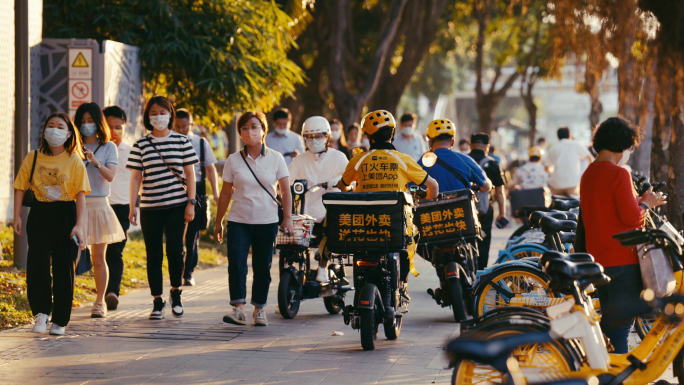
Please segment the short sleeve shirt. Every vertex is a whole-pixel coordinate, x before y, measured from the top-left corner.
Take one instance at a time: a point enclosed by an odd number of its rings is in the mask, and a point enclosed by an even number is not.
[[[110,141],[103,144],[99,142],[84,144],[85,148],[93,152],[95,157],[100,162],[101,167],[116,166],[118,163],[118,152],[116,144]],[[85,164],[91,188],[91,192],[88,196],[89,198],[96,197],[106,197],[110,195],[110,182],[106,180],[92,162],[85,160],[84,163]]]
[[[110,190],[109,201],[111,205],[128,205],[130,200],[129,195],[129,190],[131,175],[131,170],[126,168],[126,163],[131,151],[132,147],[124,142],[122,142],[117,145],[119,162],[117,165],[115,177],[110,184]]]
[[[520,185],[522,189],[534,189],[547,187],[549,175],[548,174],[543,166],[537,162],[528,162],[516,170],[513,177],[512,184],[516,185]]]
[[[302,137],[298,134],[287,129],[285,136],[278,136],[273,130],[266,135],[265,141],[268,148],[279,152],[283,156],[287,166],[291,163],[293,158],[290,156],[283,155],[289,153],[296,151],[297,149],[301,155],[305,151]]]
[[[186,136],[171,131],[166,137],[159,138],[149,135],[138,139],[131,150],[127,164],[128,169],[142,171],[143,177],[140,209],[154,209],[174,207],[185,205],[188,199],[187,192],[179,178],[185,178],[184,166],[197,164],[198,160],[190,142]]]
[[[56,156],[49,156],[37,151],[32,151],[23,161],[12,188],[20,190],[27,190],[34,158],[37,153],[36,165],[31,186],[37,200],[43,202],[66,201],[74,201],[78,192],[83,192],[87,195],[91,190],[85,167],[81,158],[75,153],[70,154],[66,151]]]
[[[407,185],[410,181],[421,186],[427,179],[429,175],[410,156],[394,150],[379,149],[360,154],[351,159],[343,175],[342,180],[345,185],[349,186],[353,181],[357,181],[356,192],[400,191],[408,191]]]
[[[203,166],[209,166],[214,164],[218,162],[218,161],[212,149],[207,140],[201,137],[190,132],[188,136],[187,136],[190,141],[195,152],[198,158],[200,158],[200,142],[204,147],[204,157]],[[200,169],[202,161],[201,159],[200,162],[195,165],[195,177],[196,181],[200,181]]]
[[[233,184],[232,204],[228,216],[228,221],[246,224],[270,224],[278,222],[278,212],[277,205],[272,197],[276,197],[276,184],[279,179],[289,176],[288,168],[282,155],[264,145],[261,154],[254,160],[244,149],[229,156],[225,164],[222,177],[224,181]],[[260,185],[259,181],[268,190],[268,194]],[[258,183],[250,169],[250,167],[258,179]]]
[[[434,151],[437,157],[456,170],[465,180],[478,186],[483,186],[486,182],[486,178],[485,173],[479,165],[469,156],[454,152],[448,149],[438,149]],[[470,186],[464,186],[462,182],[450,171],[438,163],[430,168],[423,166],[422,159],[417,162],[432,177],[438,182],[440,192],[452,191],[470,188]]]
[[[419,134],[414,132],[410,140],[405,139],[403,135],[397,133],[392,144],[394,145],[397,151],[408,155],[415,160],[418,161],[427,150],[427,145],[425,139]]]
[[[542,160],[543,165],[547,167],[555,167],[548,184],[555,189],[563,189],[576,187],[580,184],[581,172],[581,158],[585,158],[590,156],[588,149],[573,140],[566,139],[562,139],[556,145],[552,146]]]
[[[473,159],[480,165],[480,162],[485,158],[489,159],[481,165],[487,176],[492,182],[493,186],[496,187],[504,186],[505,184],[503,173],[499,165],[495,160],[491,158],[486,156],[483,151],[479,150],[474,150],[470,152],[469,156]]]

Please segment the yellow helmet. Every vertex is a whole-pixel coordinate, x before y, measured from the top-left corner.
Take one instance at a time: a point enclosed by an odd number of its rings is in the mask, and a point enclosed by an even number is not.
[[[529,149],[528,155],[530,158],[533,157],[539,157],[539,158],[543,157],[543,156],[545,152],[542,147],[534,146]]]
[[[447,134],[453,136],[456,134],[456,129],[454,123],[447,119],[439,119],[431,122],[428,126],[426,136],[431,139],[443,134]]]
[[[384,127],[388,127],[394,129],[396,125],[395,119],[391,113],[385,110],[376,110],[365,115],[361,122],[361,126],[364,133],[370,136],[376,133],[380,128]]]

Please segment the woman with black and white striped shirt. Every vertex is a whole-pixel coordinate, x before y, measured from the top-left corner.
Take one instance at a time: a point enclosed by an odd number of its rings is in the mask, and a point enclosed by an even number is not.
[[[145,243],[147,258],[147,273],[154,306],[149,319],[164,319],[163,280],[162,267],[164,250],[162,237],[166,236],[166,250],[169,274],[172,288],[170,294],[171,309],[174,317],[182,317],[184,313],[181,298],[182,277],[184,268],[183,253],[184,234],[188,223],[194,219],[196,201],[195,197],[196,189],[194,167],[198,160],[190,142],[186,137],[171,130],[175,116],[174,108],[168,98],[156,96],[148,101],[144,111],[143,121],[145,128],[152,133],[137,140],[130,153],[126,167],[131,170],[130,195],[130,202],[136,202],[142,183],[142,190],[140,208],[140,223]],[[137,225],[138,217],[138,209],[132,203],[129,218],[132,225]]]

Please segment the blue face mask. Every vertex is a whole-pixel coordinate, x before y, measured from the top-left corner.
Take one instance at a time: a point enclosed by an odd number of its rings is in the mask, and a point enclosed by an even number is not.
[[[97,127],[95,123],[83,123],[79,129],[80,133],[85,137],[90,137],[96,133]]]

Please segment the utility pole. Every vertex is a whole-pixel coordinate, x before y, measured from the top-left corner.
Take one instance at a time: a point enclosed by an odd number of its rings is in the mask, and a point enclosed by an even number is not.
[[[30,73],[29,50],[29,2],[25,0],[14,0],[15,12],[14,16],[15,36],[15,108],[14,163],[14,176],[18,174],[22,162],[28,152],[29,140],[29,97],[29,77]],[[28,213],[28,208],[23,208],[21,213],[23,236],[14,235],[14,264],[20,268],[26,269],[28,246],[26,232],[26,225]]]

